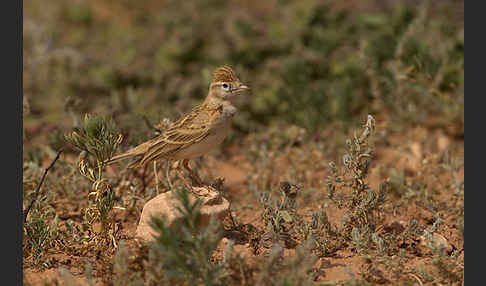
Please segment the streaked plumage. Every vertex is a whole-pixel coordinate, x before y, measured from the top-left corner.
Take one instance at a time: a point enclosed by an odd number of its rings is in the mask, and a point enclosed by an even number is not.
[[[227,134],[231,125],[232,119],[236,112],[236,108],[232,105],[231,100],[233,96],[249,88],[240,82],[233,70],[229,66],[224,66],[217,69],[213,74],[213,78],[210,85],[208,95],[203,103],[181,118],[173,123],[160,135],[131,149],[124,153],[111,158],[107,163],[112,163],[129,158],[137,159],[128,166],[131,167],[138,167],[159,159],[184,160],[183,164],[191,172],[187,165],[187,160],[193,159],[206,153],[223,141]]]

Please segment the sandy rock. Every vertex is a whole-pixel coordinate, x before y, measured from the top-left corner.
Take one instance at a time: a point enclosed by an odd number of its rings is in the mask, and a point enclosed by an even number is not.
[[[411,154],[409,161],[409,165],[408,167],[413,170],[415,170],[419,169],[422,159],[423,155],[422,148],[421,144],[417,142],[413,142],[410,146]]]
[[[447,150],[449,148],[450,144],[450,139],[441,132],[438,136],[437,139],[437,145],[439,152],[443,152]]]
[[[166,222],[171,226],[175,225],[183,218],[177,208],[180,204],[174,191],[168,191],[157,196],[146,203],[142,211],[142,212],[135,236],[147,242],[154,240],[154,236],[156,233],[150,226],[152,216],[166,217]],[[214,188],[207,186],[194,188],[195,192],[200,195],[199,197],[203,202],[201,209],[201,226],[205,226],[209,224],[211,215],[215,215],[221,220],[223,220],[229,212],[229,202],[218,193]],[[193,203],[196,199],[196,195],[189,193],[190,202]]]
[[[447,253],[451,253],[453,249],[452,245],[449,243],[445,237],[437,233],[433,233],[432,236],[432,241],[433,245],[438,246],[442,245],[445,249]],[[423,234],[420,238],[420,245],[423,247],[427,247],[428,249],[428,241],[427,239]]]

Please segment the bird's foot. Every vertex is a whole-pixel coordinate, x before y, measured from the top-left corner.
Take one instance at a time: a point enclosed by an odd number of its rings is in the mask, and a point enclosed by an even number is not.
[[[210,190],[206,187],[202,186],[204,187],[193,187],[191,188],[191,192],[196,196],[201,197],[205,197],[209,196],[210,192]]]
[[[198,174],[193,173],[195,174],[190,174],[191,182],[192,180],[192,185],[198,187],[202,187],[206,185],[204,183],[199,176],[196,175]]]

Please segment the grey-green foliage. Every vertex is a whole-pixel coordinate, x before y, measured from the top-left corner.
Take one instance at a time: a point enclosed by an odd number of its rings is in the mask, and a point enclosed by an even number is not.
[[[161,281],[168,283],[175,283],[184,281],[190,285],[223,285],[224,270],[222,265],[210,263],[210,260],[213,252],[216,248],[222,236],[221,228],[219,222],[212,217],[208,226],[200,226],[201,212],[200,213],[201,204],[200,199],[191,204],[186,190],[177,191],[177,196],[180,203],[179,210],[184,218],[178,223],[171,227],[165,222],[163,218],[154,217],[152,220],[152,227],[157,233],[155,242],[152,243],[149,257],[147,279],[148,282]]]
[[[55,236],[56,229],[57,219],[50,224],[46,223],[45,217],[39,216],[29,220],[24,226],[28,244],[27,247],[31,250],[34,257],[38,257],[44,250],[48,248],[48,244],[54,235]]]
[[[295,219],[298,217],[296,211],[296,199],[298,187],[287,182],[282,182],[280,185],[280,190],[281,199],[279,200],[273,199],[268,192],[263,192],[259,194],[260,202],[263,209],[262,217],[267,229],[277,234],[287,234],[292,226],[296,223]]]
[[[434,241],[433,235],[439,228],[443,221],[439,216],[433,224],[433,225],[423,230],[423,234],[426,240],[428,246],[433,254],[432,265],[435,266],[435,269],[438,275],[439,276],[435,278],[436,282],[445,283],[460,282],[463,278],[464,272],[458,266],[456,261],[459,253],[457,250],[452,252],[452,256],[448,254],[445,248],[442,244],[436,243]]]
[[[449,283],[453,282],[458,283],[462,281],[464,277],[464,269],[459,267],[458,268],[457,259],[458,251],[455,251],[450,257],[447,253],[444,248],[435,245],[432,249],[433,256],[432,265],[434,265],[442,283]]]
[[[346,140],[347,151],[343,158],[343,164],[345,168],[338,169],[334,162],[330,162],[329,166],[331,173],[327,180],[327,187],[329,198],[341,208],[346,208],[348,212],[343,219],[343,227],[347,237],[351,240],[357,239],[363,231],[371,235],[376,226],[373,216],[375,211],[384,203],[386,193],[388,188],[386,184],[381,184],[377,194],[367,183],[367,177],[373,156],[373,148],[370,141],[375,131],[375,119],[369,114],[368,118],[362,132],[359,136],[355,134],[352,140],[350,139]],[[351,195],[345,195],[344,189],[351,189]],[[358,228],[353,230],[356,226]]]
[[[113,269],[114,275],[114,280],[113,278],[114,285],[123,285],[138,286],[144,285],[144,281],[140,277],[141,272],[133,272],[129,270],[128,256],[129,255],[125,241],[120,241],[118,251],[114,259]]]
[[[90,157],[88,157],[88,167],[95,168],[102,168],[107,160],[109,160],[115,153],[117,148],[121,142],[122,138],[121,134],[117,133],[114,121],[110,118],[105,118],[101,116],[94,116],[86,114],[83,122],[83,126],[74,128],[74,131],[69,134],[65,135],[65,140],[79,151],[87,153]],[[96,177],[97,181],[102,178]]]
[[[236,125],[245,130],[260,124],[281,121],[313,129],[334,121],[353,122],[356,115],[377,110],[385,110],[394,117],[406,122],[424,120],[430,114],[450,115],[444,123],[450,122],[459,126],[463,123],[464,59],[464,28],[450,20],[451,1],[443,1],[434,12],[426,6],[408,5],[407,1],[397,1],[393,9],[369,9],[375,12],[347,9],[338,9],[325,1],[318,0],[267,2],[250,2],[242,9],[240,2],[216,1],[164,1],[164,9],[158,9],[155,2],[120,3],[121,17],[106,18],[98,16],[90,5],[69,5],[59,0],[53,0],[53,5],[47,7],[38,3],[26,6],[26,20],[24,36],[26,58],[25,69],[25,90],[33,107],[41,105],[33,95],[38,94],[60,98],[75,98],[80,112],[87,112],[95,106],[110,110],[126,125],[134,120],[127,120],[126,113],[153,114],[169,112],[176,116],[182,106],[186,110],[206,94],[212,70],[219,65],[228,64],[234,66],[243,81],[250,84],[254,96],[246,98],[241,110],[243,115],[236,118]],[[60,26],[70,27],[59,31]],[[55,19],[46,22],[43,18]]]
[[[277,243],[273,245],[271,249],[267,254],[265,258],[265,261],[255,279],[255,285],[274,285],[297,286],[314,285],[313,281],[314,275],[313,267],[317,260],[317,257],[312,252],[312,250],[315,246],[315,241],[312,239],[308,239],[296,247],[295,251],[295,255],[284,257],[284,250],[281,244]]]
[[[106,225],[108,216],[114,206],[114,201],[115,195],[110,184],[107,179],[103,178],[103,170],[108,161],[115,153],[122,140],[122,135],[117,132],[114,122],[111,118],[105,118],[101,116],[92,116],[86,113],[82,127],[75,127],[71,133],[65,135],[66,141],[81,152],[80,159],[78,163],[78,167],[81,174],[91,181],[94,192],[89,194],[94,196],[94,206],[89,207],[85,213],[86,218],[90,224],[96,220],[102,221],[103,230],[106,230]]]

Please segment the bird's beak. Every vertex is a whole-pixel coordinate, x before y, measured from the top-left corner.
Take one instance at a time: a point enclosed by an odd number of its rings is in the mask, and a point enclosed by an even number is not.
[[[236,91],[240,92],[242,91],[249,90],[249,87],[243,84],[241,84],[237,87]]]

